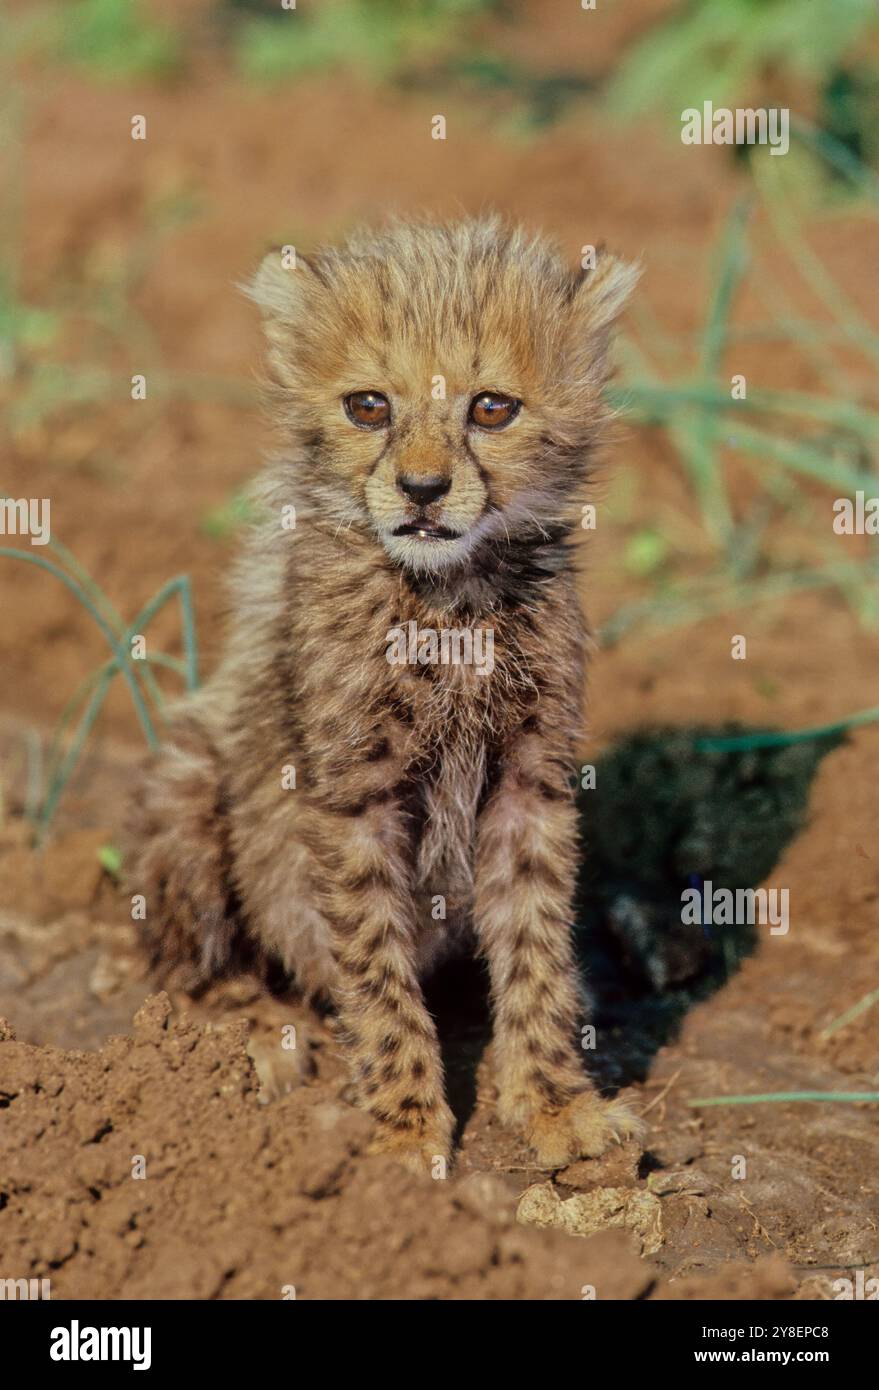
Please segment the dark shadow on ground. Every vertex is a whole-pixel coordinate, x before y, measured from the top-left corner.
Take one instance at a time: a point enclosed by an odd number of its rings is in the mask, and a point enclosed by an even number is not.
[[[716,752],[699,744],[745,733],[737,726],[645,730],[620,741],[598,760],[592,778],[586,770],[578,797],[584,853],[578,889],[575,938],[578,957],[593,1003],[591,1017],[597,1028],[597,1046],[584,1055],[601,1088],[611,1090],[645,1078],[655,1052],[674,1037],[690,1006],[722,987],[769,926],[704,922],[698,907],[691,923],[682,919],[682,894],[695,888],[701,904],[707,894],[753,888],[765,881],[807,818],[810,785],[822,757],[842,740],[838,735],[771,748]],[[450,1102],[462,1128],[475,1105],[475,1070],[490,1036],[487,977],[483,964],[467,960],[445,966],[428,986],[428,1004],[437,1019],[446,1067]]]

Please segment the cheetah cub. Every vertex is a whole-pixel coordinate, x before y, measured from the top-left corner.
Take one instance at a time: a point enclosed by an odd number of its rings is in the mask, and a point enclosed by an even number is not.
[[[589,640],[575,591],[571,543],[601,426],[610,329],[638,273],[607,253],[591,271],[571,273],[548,242],[490,219],[443,225],[399,224],[284,266],[279,252],[267,258],[246,290],[263,311],[273,400],[284,449],[259,482],[257,518],[235,576],[226,657],[210,682],[180,706],[136,796],[131,885],[146,896],[149,940],[157,962],[189,968],[202,981],[241,956],[280,963],[307,996],[331,999],[352,1068],[353,1091],[376,1122],[374,1146],[419,1169],[449,1154],[454,1120],[445,1099],[436,1028],[422,998],[421,980],[444,959],[468,946],[483,957],[490,972],[499,1117],[527,1137],[539,1163],[548,1167],[595,1155],[640,1127],[622,1104],[602,1102],[582,1069],[577,1033],[582,1007],[570,938],[572,896],[578,853],[572,774]]]

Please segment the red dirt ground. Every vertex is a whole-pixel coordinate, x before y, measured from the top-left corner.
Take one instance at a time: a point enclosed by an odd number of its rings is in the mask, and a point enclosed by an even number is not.
[[[0,1013],[10,1021],[0,1048],[0,1276],[51,1275],[54,1297],[280,1297],[291,1284],[302,1298],[580,1298],[587,1284],[601,1297],[826,1298],[846,1268],[879,1275],[879,1142],[875,1106],[783,1105],[692,1110],[687,1100],[717,1093],[877,1089],[879,1072],[875,1009],[823,1040],[825,1026],[878,984],[879,956],[878,731],[864,728],[824,761],[813,788],[808,826],[779,864],[772,881],[791,889],[790,935],[767,938],[724,989],[694,1009],[630,1097],[646,1112],[649,1162],[628,1150],[554,1174],[536,1172],[495,1120],[489,1066],[483,1062],[455,1173],[430,1185],[362,1153],[369,1125],[341,1101],[345,1075],[325,1024],[290,998],[266,997],[250,979],[218,985],[200,1000],[155,998],[123,903],[97,861],[97,848],[114,835],[139,742],[124,691],[115,692],[45,853],[30,850],[20,821],[22,730],[50,733],[77,684],[105,657],[90,620],[48,576],[7,564],[0,630],[2,781],[6,811],[0,832]],[[745,178],[717,149],[685,149],[654,128],[608,129],[591,105],[576,102],[553,130],[527,141],[506,137],[488,103],[445,90],[389,92],[337,75],[267,92],[245,86],[205,57],[177,88],[98,86],[46,69],[27,72],[24,292],[36,304],[88,298],[124,257],[144,249],[129,312],[106,328],[74,311],[62,346],[70,359],[111,365],[123,384],[97,406],[68,407],[37,424],[5,424],[3,486],[11,496],[51,496],[53,533],[79,557],[124,614],[134,614],[173,573],[192,574],[205,670],[217,650],[223,578],[235,541],[207,536],[202,522],[252,475],[265,439],[248,392],[259,351],[254,315],[234,288],[269,242],[308,244],[390,210],[476,211],[489,205],[555,233],[575,261],[583,243],[603,241],[646,264],[643,297],[672,336],[694,332],[702,318],[714,238]],[[642,724],[741,721],[798,728],[876,703],[879,643],[831,589],[669,630],[639,629],[594,662],[589,753]],[[706,546],[680,466],[657,431],[625,432],[600,490],[608,502],[583,570],[586,604],[595,623],[644,590],[621,564],[626,540],[673,508],[680,514],[678,572],[702,573]],[[869,320],[879,322],[875,250],[858,219],[840,214],[809,234]],[[804,493],[802,511],[776,520],[772,552],[789,562],[830,542],[827,495]],[[764,386],[821,389],[804,361],[764,343],[738,352],[728,366]],[[589,1239],[516,1222],[519,1195],[550,1181],[529,1203],[584,1198],[565,1210]],[[157,201],[191,198],[193,218],[151,243]],[[604,72],[629,31],[620,23],[600,30],[583,63]],[[784,261],[768,259],[770,271],[806,314],[821,313]],[[189,373],[220,379],[215,396],[162,392]],[[565,46],[554,22],[528,53],[551,66]],[[169,612],[151,630],[164,649],[179,653],[177,618]],[[156,386],[143,404],[127,400],[126,378],[141,369]],[[451,135],[445,144],[427,138],[433,112],[446,114]],[[150,137],[132,147],[129,119],[146,111]],[[730,661],[731,634],[748,634],[748,661]],[[280,1045],[287,1024],[298,1030],[294,1052]],[[131,1179],[134,1156],[145,1157],[146,1180]],[[760,318],[760,301],[748,296],[741,314]],[[747,1159],[746,1179],[731,1176],[736,1155]],[[736,499],[750,487],[737,471]]]

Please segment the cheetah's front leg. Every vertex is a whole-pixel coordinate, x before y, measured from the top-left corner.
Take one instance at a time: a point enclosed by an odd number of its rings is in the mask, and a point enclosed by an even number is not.
[[[583,1070],[575,1036],[583,1008],[570,937],[571,908],[577,852],[576,817],[571,795],[560,781],[558,760],[530,747],[510,758],[480,821],[476,867],[475,924],[481,948],[487,958],[491,977],[500,1119],[524,1133],[541,1164],[551,1167],[602,1154],[611,1142],[639,1133],[641,1126],[623,1104],[601,1101]]]
[[[440,1053],[434,1024],[425,1006],[415,967],[413,900],[411,890],[411,849],[403,815],[392,799],[381,793],[358,805],[336,809],[315,809],[309,824],[309,838],[322,881],[321,906],[331,926],[333,952],[338,968],[339,1032],[348,1050],[358,1101],[378,1122],[373,1151],[391,1153],[409,1168],[428,1172],[437,1158],[448,1160],[454,1119],[445,1101]]]

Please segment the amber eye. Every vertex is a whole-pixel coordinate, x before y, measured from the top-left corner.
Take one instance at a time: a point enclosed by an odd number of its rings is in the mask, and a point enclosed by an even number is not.
[[[360,391],[348,395],[344,400],[344,407],[349,418],[357,425],[364,428],[379,428],[388,423],[390,416],[390,404],[387,398],[379,392],[371,391]]]
[[[496,392],[483,392],[474,398],[470,405],[469,420],[482,428],[493,429],[506,425],[518,414],[521,404],[517,399]]]

